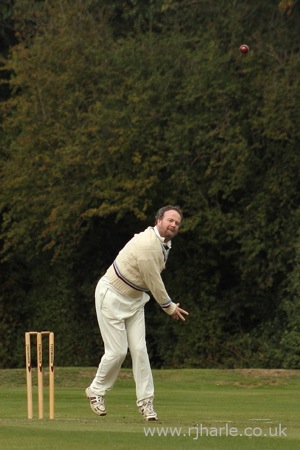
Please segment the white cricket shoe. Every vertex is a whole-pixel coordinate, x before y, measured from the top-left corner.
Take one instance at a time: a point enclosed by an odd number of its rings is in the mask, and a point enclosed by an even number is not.
[[[158,420],[157,414],[154,410],[153,407],[153,403],[151,398],[150,398],[139,402],[138,403],[139,410],[140,412],[144,417],[146,421],[153,421]]]
[[[100,416],[104,416],[106,415],[105,400],[104,396],[101,396],[93,394],[89,387],[85,389],[85,394],[88,399],[89,399],[91,408],[94,413]]]

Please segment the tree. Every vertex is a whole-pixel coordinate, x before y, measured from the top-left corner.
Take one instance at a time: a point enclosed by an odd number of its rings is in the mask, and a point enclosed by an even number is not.
[[[10,285],[10,270],[20,269],[22,292],[13,284],[13,306],[8,315],[12,318],[20,295],[22,299],[18,321],[27,326],[53,328],[63,343],[58,359],[66,364],[96,363],[92,348],[97,344],[98,332],[93,310],[93,286],[122,245],[134,233],[151,223],[156,209],[165,203],[179,203],[185,211],[182,233],[177,239],[165,278],[170,294],[192,312],[189,321],[189,337],[182,338],[187,329],[165,321],[152,304],[148,311],[149,349],[156,365],[230,366],[283,364],[284,356],[275,350],[292,324],[291,302],[295,294],[290,275],[296,265],[299,193],[298,179],[299,165],[299,54],[296,47],[298,9],[293,7],[292,14],[282,14],[270,1],[258,6],[257,2],[221,2],[222,14],[216,14],[216,5],[203,2],[149,2],[149,9],[144,2],[124,2],[63,1],[55,3],[18,0],[14,9],[19,41],[11,50],[4,69],[11,74],[9,85],[12,95],[1,107],[5,118],[3,129],[7,143],[3,156],[0,202],[2,214],[3,263],[8,269],[1,304],[5,302]],[[242,56],[238,50],[242,42],[250,43],[250,54]],[[298,365],[296,351],[287,364]],[[74,361],[75,348],[83,360]],[[288,289],[290,293],[289,301],[284,298]]]

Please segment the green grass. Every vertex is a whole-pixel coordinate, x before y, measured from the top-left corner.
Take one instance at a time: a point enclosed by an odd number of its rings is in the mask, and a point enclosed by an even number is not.
[[[166,449],[237,450],[268,449],[273,450],[300,449],[300,371],[260,370],[194,370],[190,369],[153,371],[156,391],[155,408],[159,415],[159,421],[154,423],[144,422],[135,405],[135,388],[131,371],[123,369],[114,388],[107,396],[107,404],[108,416],[98,417],[91,412],[88,402],[84,395],[84,388],[89,385],[94,373],[94,369],[86,368],[56,368],[55,377],[55,420],[48,420],[47,381],[47,374],[45,370],[45,420],[37,419],[37,389],[34,387],[34,420],[27,419],[25,370],[0,370],[0,404],[1,450],[55,450],[124,449],[128,450],[143,449]],[[245,436],[245,432],[263,435],[260,436]],[[280,430],[281,426],[281,436],[270,436],[270,430],[273,435]],[[32,377],[36,385],[35,371]]]

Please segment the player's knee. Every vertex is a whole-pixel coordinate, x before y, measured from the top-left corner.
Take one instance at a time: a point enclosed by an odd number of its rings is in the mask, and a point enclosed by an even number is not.
[[[130,353],[133,354],[138,357],[143,357],[143,356],[148,354],[147,349],[146,342],[139,342],[141,343],[136,343],[130,347]]]
[[[111,351],[110,350],[109,355],[106,356],[110,357],[108,358],[114,361],[118,361],[119,363],[123,363],[127,355],[127,348],[125,349],[126,348],[122,349]]]

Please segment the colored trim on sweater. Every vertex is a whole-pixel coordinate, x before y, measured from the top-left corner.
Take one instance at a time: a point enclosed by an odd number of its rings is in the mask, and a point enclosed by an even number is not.
[[[127,279],[123,276],[118,268],[116,260],[113,263],[113,265],[116,275],[125,283],[132,288],[138,291],[146,292],[150,291],[149,290],[138,286],[133,283],[132,283]]]

